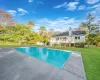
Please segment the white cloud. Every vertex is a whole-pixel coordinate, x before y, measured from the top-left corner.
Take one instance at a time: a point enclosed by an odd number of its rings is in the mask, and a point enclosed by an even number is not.
[[[91,13],[96,16],[99,16],[100,18],[100,3],[97,4],[90,7],[88,7],[88,9],[92,9]]]
[[[63,2],[65,3],[55,6],[54,8],[58,8],[65,7],[67,4],[67,2]]]
[[[17,16],[16,15],[17,12],[14,10],[7,10],[7,12],[13,16]]]
[[[62,17],[63,18],[58,18],[54,20],[52,20],[45,18],[41,19],[37,22],[39,22],[39,24],[43,24],[47,26],[49,28],[56,28],[58,30],[59,28],[60,31],[68,29],[69,27],[73,27],[74,28],[79,26],[80,22],[80,20],[76,20],[76,18],[74,18]]]
[[[70,11],[75,10],[76,10],[77,6],[79,3],[80,2],[69,2],[71,3],[64,2],[64,3],[56,6],[53,8],[61,8],[62,7],[66,9],[67,10],[72,10]]]
[[[18,10],[20,13],[20,15],[24,15],[28,13],[29,12],[21,8],[18,8]]]
[[[32,3],[34,1],[32,0],[28,0],[29,3]]]
[[[75,10],[76,9],[78,4],[80,3],[78,2],[71,2],[66,6],[68,6],[68,10]]]
[[[100,17],[100,6],[95,9],[96,10],[91,11],[92,14],[98,17]]]
[[[87,7],[84,5],[82,5],[78,7],[78,10],[83,10]]]
[[[92,7],[88,7],[91,8],[89,9],[96,8],[100,7],[100,3],[97,3],[99,4],[93,5]]]
[[[87,0],[87,3],[90,4],[94,4],[98,2],[100,2],[100,0]]]
[[[95,16],[96,16],[96,21],[94,22],[100,21],[100,3],[98,4],[97,4],[91,7],[93,9],[95,9],[90,12],[91,13]]]
[[[41,1],[36,2],[39,4],[45,4]]]

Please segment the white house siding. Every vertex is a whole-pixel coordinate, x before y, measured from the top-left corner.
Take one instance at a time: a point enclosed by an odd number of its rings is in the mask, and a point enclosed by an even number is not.
[[[80,39],[74,39],[74,43],[83,42],[85,42],[85,35],[75,35],[74,38],[76,37],[80,37]]]
[[[55,44],[56,42],[56,44],[63,43],[70,43],[68,42],[72,43],[83,42],[85,42],[85,36],[83,35],[75,35],[71,36],[60,36],[52,37],[50,41],[51,44]],[[74,38],[77,37],[77,39]],[[79,38],[79,39],[78,40],[78,38]]]

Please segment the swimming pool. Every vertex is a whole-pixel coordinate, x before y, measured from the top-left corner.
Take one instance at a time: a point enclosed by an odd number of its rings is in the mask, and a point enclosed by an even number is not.
[[[45,62],[46,62],[59,68],[61,68],[64,64],[68,58],[71,54],[71,52],[68,52],[59,50],[55,50],[46,48],[36,47],[19,47],[21,48],[17,48],[15,49],[23,53],[34,57]]]

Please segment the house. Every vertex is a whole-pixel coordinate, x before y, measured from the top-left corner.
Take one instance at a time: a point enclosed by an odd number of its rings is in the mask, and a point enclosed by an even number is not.
[[[79,30],[72,30],[70,27],[69,31],[64,32],[56,35],[52,36],[50,41],[50,45],[58,44],[63,45],[61,44],[67,45],[68,44],[69,46],[69,43],[74,45],[75,43],[84,42],[85,42],[85,31]]]

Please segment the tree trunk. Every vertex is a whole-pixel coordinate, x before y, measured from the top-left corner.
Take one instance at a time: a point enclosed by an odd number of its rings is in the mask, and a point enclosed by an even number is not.
[[[90,35],[90,31],[89,29],[88,41],[88,46],[89,48],[89,43]]]
[[[69,47],[71,47],[71,43],[69,41]]]
[[[75,44],[74,42],[74,46],[75,48]]]
[[[89,48],[89,44],[88,42],[88,46]]]

